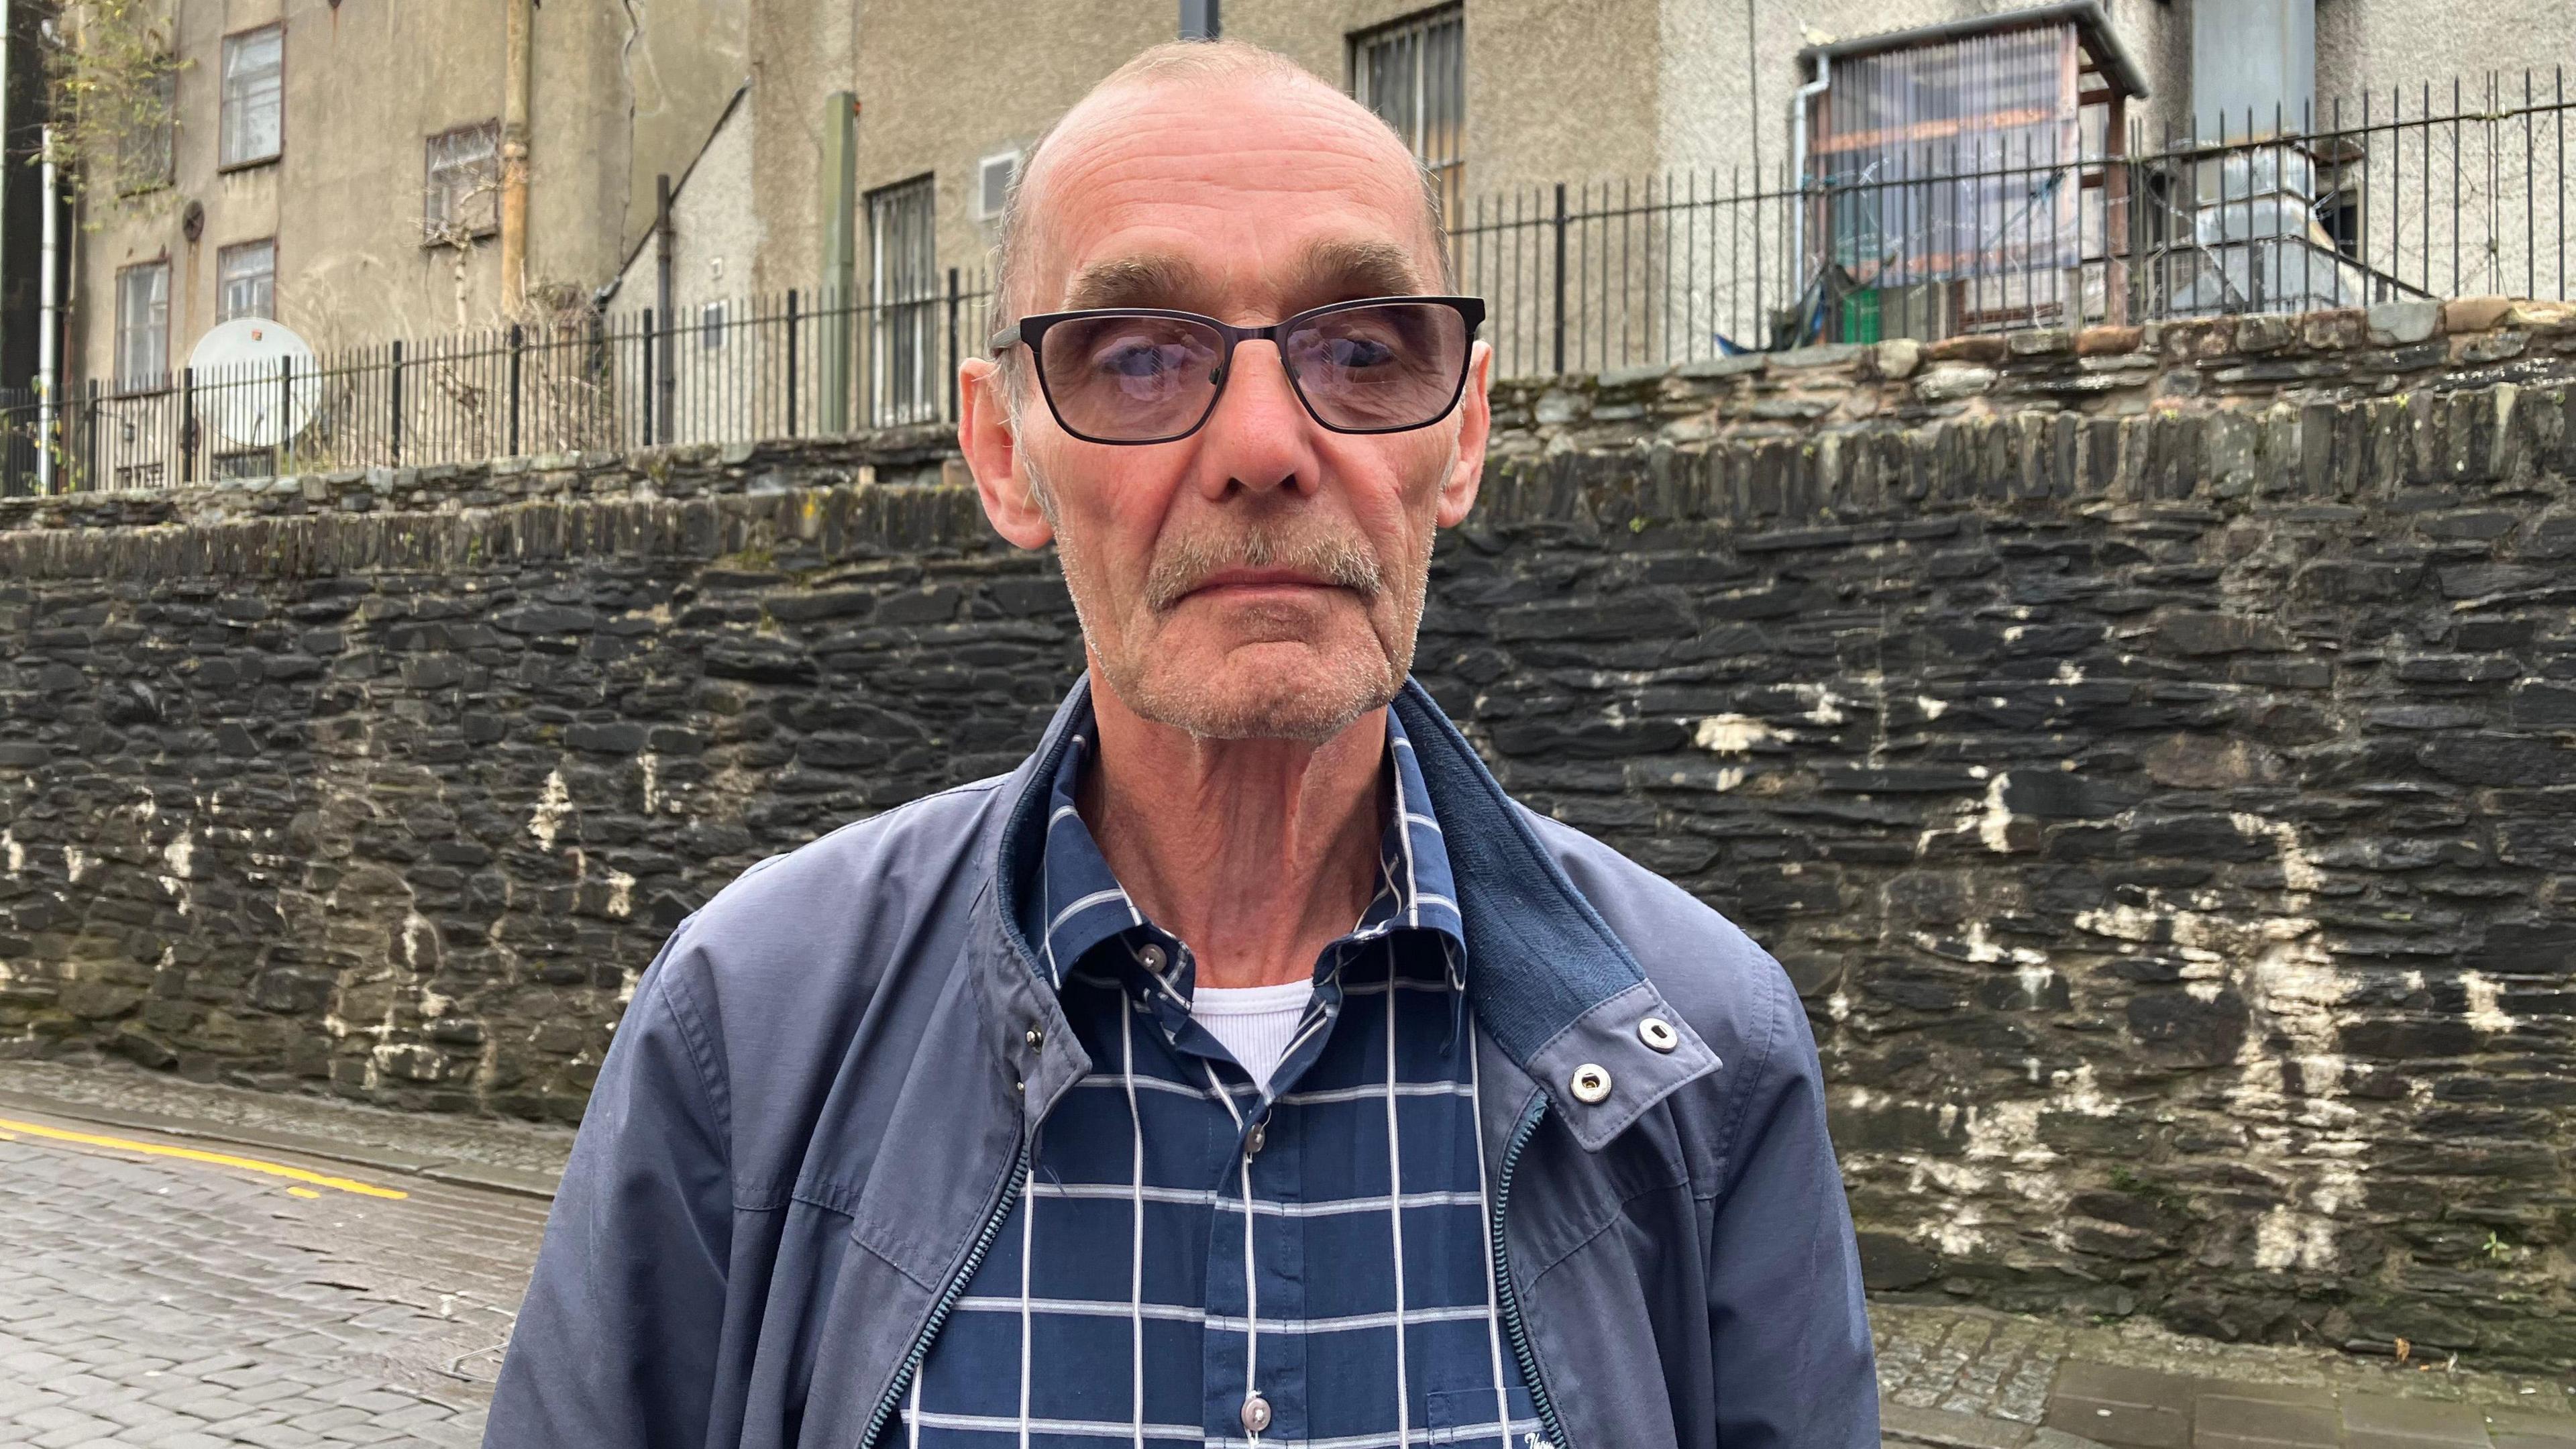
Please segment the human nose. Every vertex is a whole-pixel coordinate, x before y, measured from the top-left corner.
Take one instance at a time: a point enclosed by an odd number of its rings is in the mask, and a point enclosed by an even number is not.
[[[1222,392],[1202,432],[1200,459],[1204,489],[1218,498],[1238,487],[1255,494],[1277,490],[1311,492],[1319,478],[1319,460],[1313,448],[1312,419],[1296,395],[1277,346],[1257,338],[1237,345],[1227,366]]]

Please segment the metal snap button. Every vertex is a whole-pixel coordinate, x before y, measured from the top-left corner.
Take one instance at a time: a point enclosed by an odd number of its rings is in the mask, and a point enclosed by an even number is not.
[[[1163,948],[1156,944],[1149,943],[1140,947],[1135,956],[1140,965],[1149,972],[1159,976],[1166,967],[1167,955]]]
[[[1245,1141],[1245,1153],[1247,1157],[1258,1155],[1266,1144],[1266,1120],[1254,1123]]]
[[[1248,1434],[1258,1435],[1266,1431],[1272,1422],[1272,1410],[1265,1397],[1256,1391],[1244,1400],[1241,1411],[1241,1421]]]
[[[1044,1037],[1044,1033],[1041,1027],[1032,1026],[1025,1033],[1026,1044],[1033,1050],[1042,1048]]]
[[[1680,1041],[1678,1033],[1670,1023],[1658,1017],[1649,1016],[1640,1020],[1636,1029],[1640,1040],[1650,1048],[1660,1053],[1670,1053],[1676,1049]]]
[[[1587,1104],[1599,1104],[1611,1095],[1612,1081],[1609,1071],[1597,1064],[1586,1063],[1578,1067],[1572,1075],[1570,1082],[1571,1091],[1578,1101]]]

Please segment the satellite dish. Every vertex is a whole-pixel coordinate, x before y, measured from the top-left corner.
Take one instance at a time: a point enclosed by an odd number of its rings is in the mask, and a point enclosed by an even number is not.
[[[322,397],[318,361],[312,348],[292,330],[272,319],[245,317],[222,322],[201,337],[190,354],[196,414],[224,439],[243,448],[275,448],[301,433],[312,419]]]

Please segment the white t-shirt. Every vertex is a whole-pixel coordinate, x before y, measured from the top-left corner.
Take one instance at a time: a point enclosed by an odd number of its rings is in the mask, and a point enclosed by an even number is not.
[[[1218,1040],[1266,1093],[1271,1078],[1293,1038],[1313,994],[1311,980],[1274,986],[1239,988],[1194,987],[1192,1017]]]

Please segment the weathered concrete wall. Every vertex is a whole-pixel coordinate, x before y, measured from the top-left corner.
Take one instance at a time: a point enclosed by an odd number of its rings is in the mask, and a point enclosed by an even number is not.
[[[2576,1132],[2576,311],[2477,304],[2357,315],[1822,352],[1504,393],[1488,498],[1439,554],[1420,671],[1514,790],[1700,893],[1778,953],[1811,1005],[1872,1280],[1882,1290],[2161,1319],[2229,1336],[2393,1340],[2533,1363],[2570,1359]],[[1051,564],[992,541],[935,434],[846,443],[665,453],[0,507],[0,1034],[19,1052],[108,1049],[179,1070],[435,1108],[573,1117],[636,973],[675,920],[754,858],[1017,757],[1076,666],[1076,630]]]
[[[499,323],[501,286],[496,237],[424,245],[426,140],[451,128],[499,119],[506,85],[504,7],[499,0],[449,0],[427,5],[342,5],[333,0],[232,0],[174,5],[176,160],[173,185],[123,202],[93,193],[69,242],[75,254],[69,361],[73,377],[107,380],[115,365],[117,269],[161,259],[172,266],[167,352],[174,371],[217,317],[219,250],[265,237],[276,240],[276,315],[319,347],[349,346]],[[655,174],[684,170],[749,70],[744,7],[738,0],[579,0],[535,9],[529,284],[575,301],[613,277],[653,219]],[[284,25],[281,153],[274,162],[227,170],[218,166],[223,36],[277,21]],[[202,234],[189,241],[181,223],[191,201],[204,207]]]

